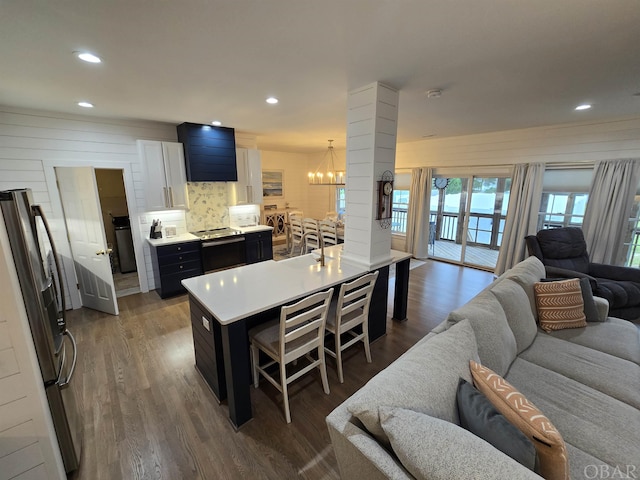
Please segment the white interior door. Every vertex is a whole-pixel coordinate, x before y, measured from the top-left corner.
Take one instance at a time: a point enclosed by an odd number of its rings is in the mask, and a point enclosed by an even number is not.
[[[90,167],[56,167],[55,171],[76,271],[83,306],[115,315],[118,315],[118,308],[100,205],[94,169]]]

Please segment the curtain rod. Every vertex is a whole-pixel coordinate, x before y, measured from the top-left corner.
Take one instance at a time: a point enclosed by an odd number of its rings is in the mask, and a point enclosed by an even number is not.
[[[512,164],[492,164],[478,165],[456,166],[434,166],[432,167],[426,166],[397,168],[395,171],[402,172],[402,171],[411,172],[413,168],[454,169],[464,169],[468,170],[472,168],[512,168],[514,165],[525,162],[519,162]],[[582,169],[594,167],[596,163],[593,161],[588,161],[584,162],[551,162],[545,164],[545,170],[556,169]]]

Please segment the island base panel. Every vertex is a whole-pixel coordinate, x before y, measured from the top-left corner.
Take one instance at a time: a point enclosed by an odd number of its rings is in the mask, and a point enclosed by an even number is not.
[[[227,392],[224,367],[222,341],[220,325],[206,309],[196,300],[190,296],[190,314],[192,326],[192,331],[194,343],[194,351],[196,367],[210,387],[219,401],[225,400],[227,396]]]
[[[386,334],[387,307],[388,297],[389,267],[386,266],[378,269],[379,273],[372,295],[369,312],[369,340],[373,341]]]
[[[407,259],[396,263],[395,286],[393,320],[403,321],[407,319],[407,307],[409,283],[410,259]]]

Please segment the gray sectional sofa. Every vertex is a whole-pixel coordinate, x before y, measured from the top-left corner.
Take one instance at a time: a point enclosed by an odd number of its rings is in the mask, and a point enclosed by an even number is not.
[[[530,257],[504,274],[464,306],[450,313],[445,321],[333,411],[326,419],[342,479],[394,479],[429,478],[524,479],[541,477],[460,426],[456,404],[456,394],[459,378],[472,382],[468,360],[476,360],[501,375],[539,408],[560,432],[567,446],[571,478],[640,478],[640,337],[637,327],[628,321],[607,317],[608,303],[596,298],[600,321],[587,323],[587,327],[545,333],[537,327],[534,284],[545,276],[544,266],[536,257]]]

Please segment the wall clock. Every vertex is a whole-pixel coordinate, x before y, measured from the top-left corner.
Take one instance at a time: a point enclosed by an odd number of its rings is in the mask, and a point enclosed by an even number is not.
[[[440,189],[444,189],[448,186],[449,182],[449,178],[437,177],[434,180],[434,184],[436,188]]]
[[[378,198],[377,215],[376,219],[380,221],[381,226],[384,228],[389,228],[391,224],[392,208],[393,178],[393,174],[389,171],[385,171],[382,175],[381,180],[378,181]]]

